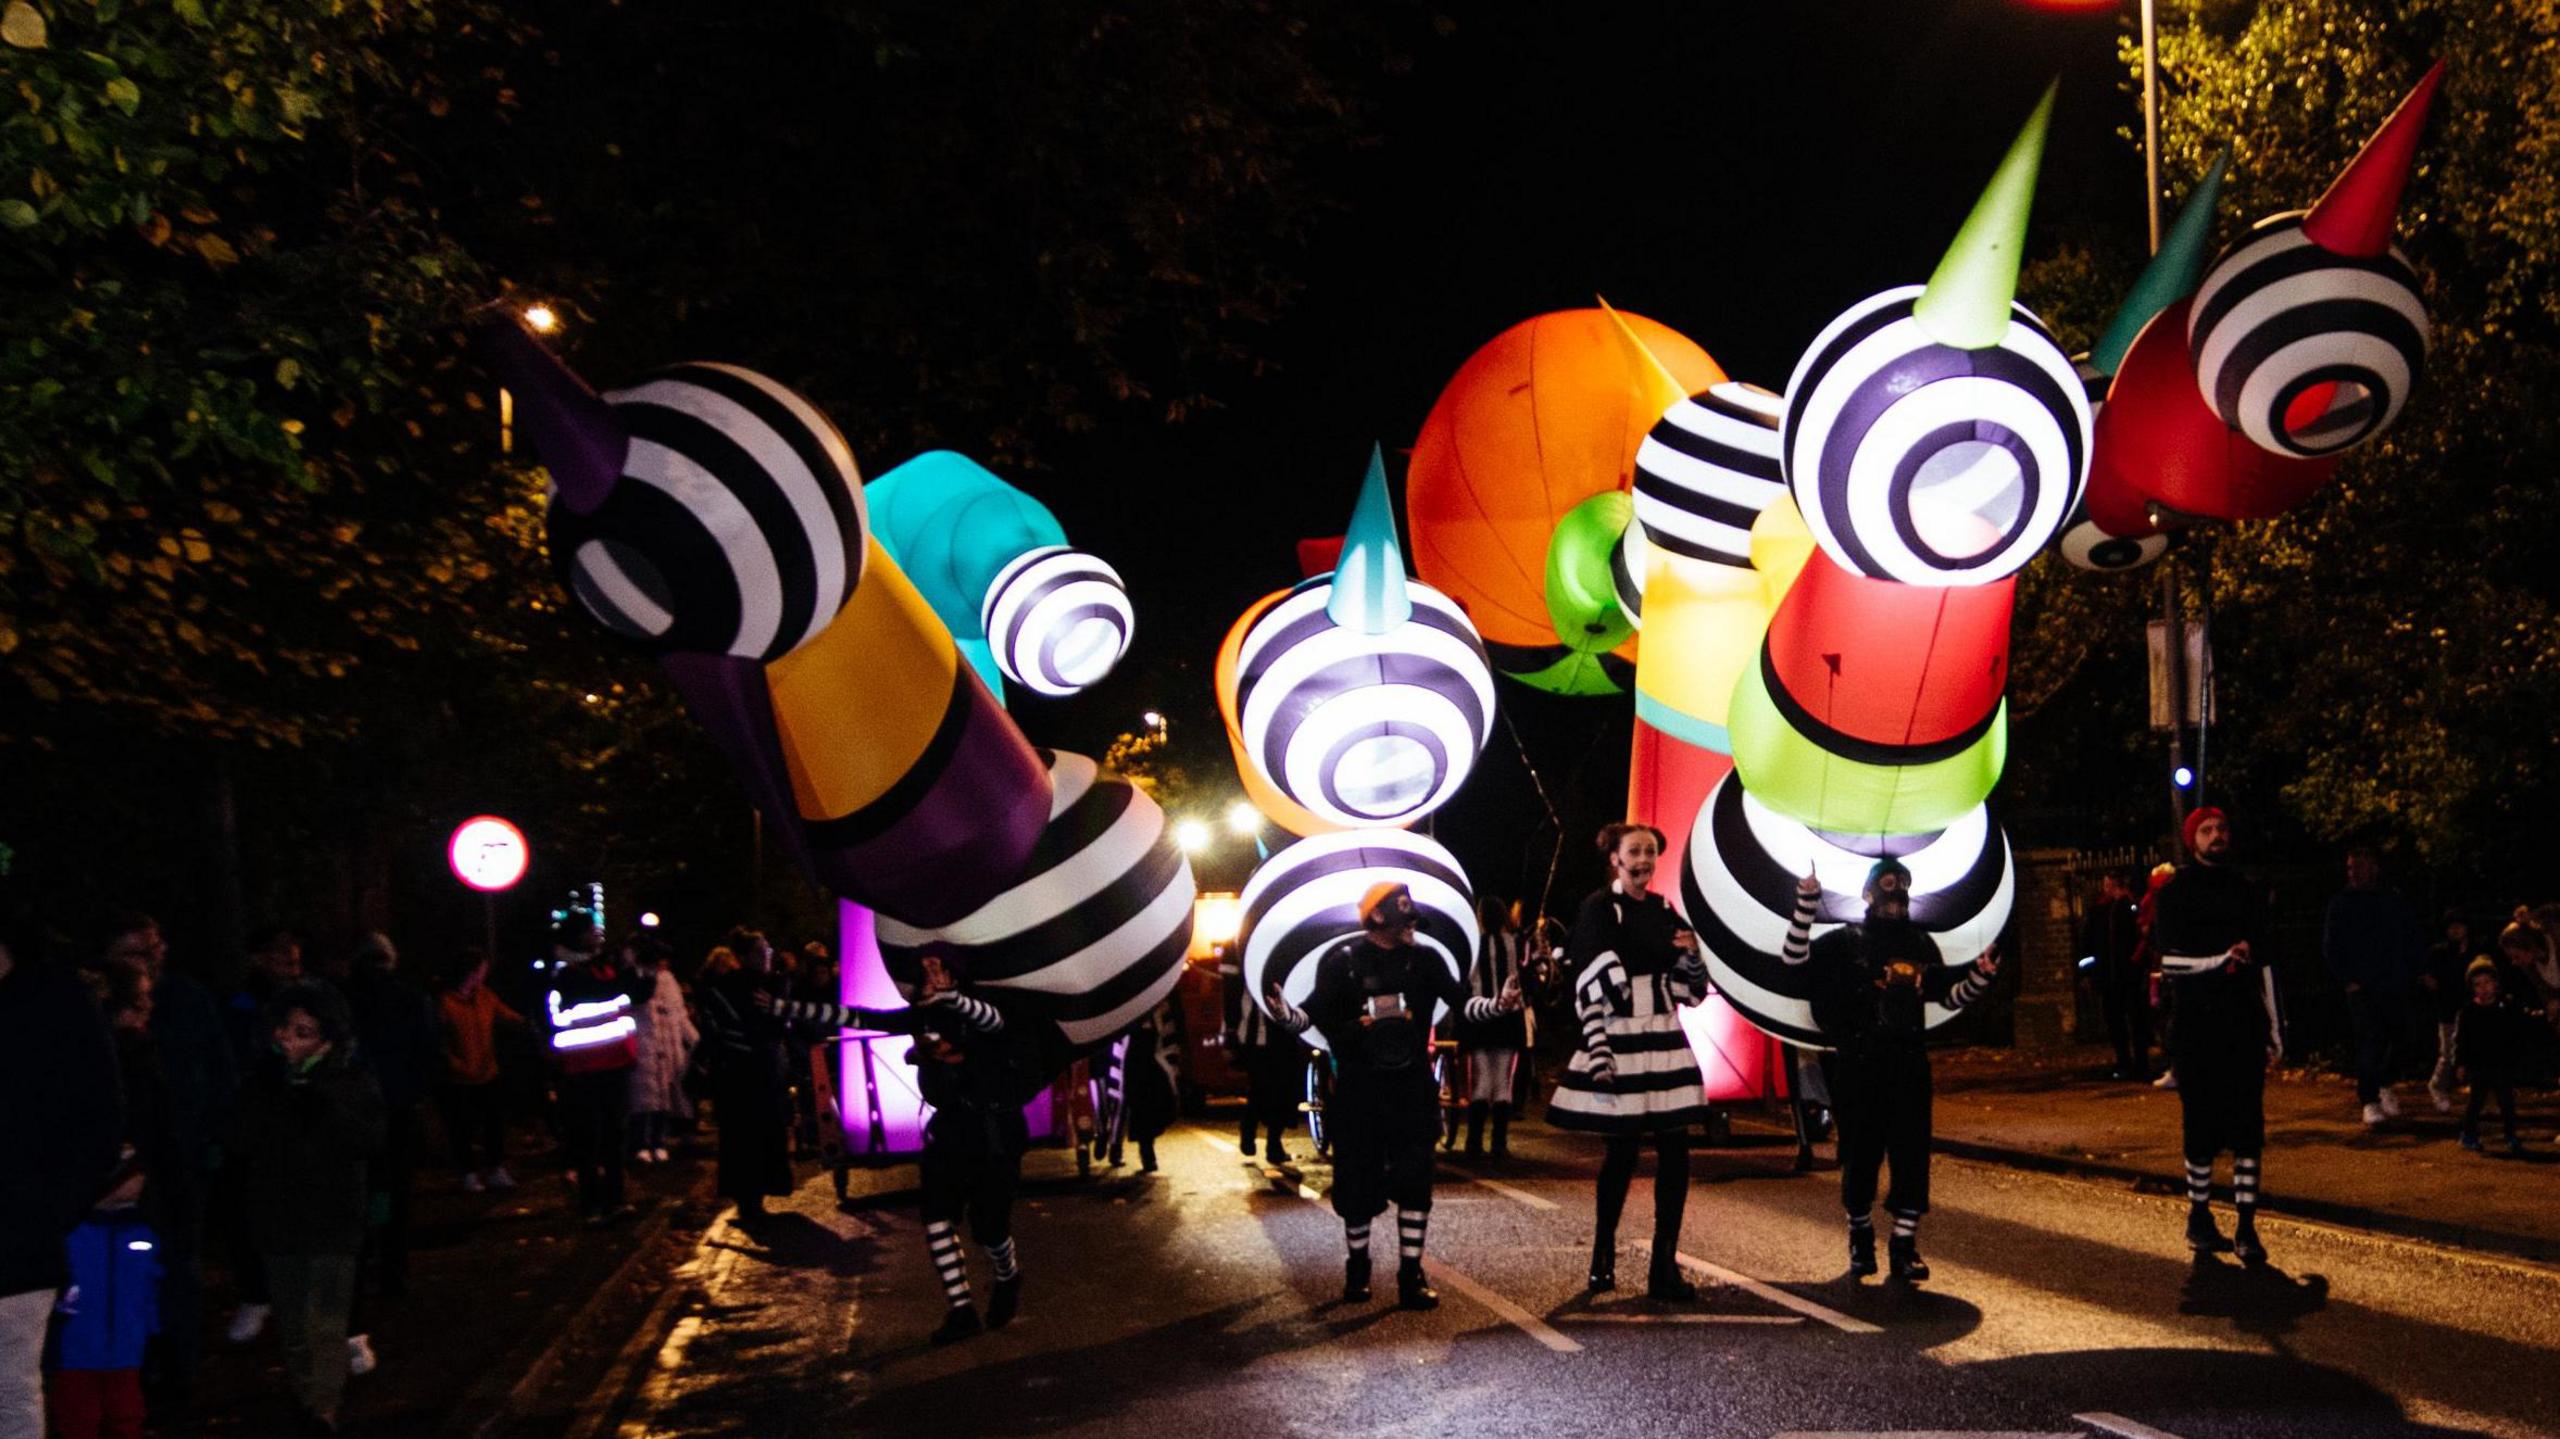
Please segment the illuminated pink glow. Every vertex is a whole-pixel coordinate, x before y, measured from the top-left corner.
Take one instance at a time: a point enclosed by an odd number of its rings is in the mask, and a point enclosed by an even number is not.
[[[1772,1063],[1778,1043],[1753,1026],[1719,996],[1710,996],[1704,1003],[1679,1010],[1682,1026],[1701,1068],[1706,1096],[1712,1102],[1729,1103],[1756,1100],[1767,1094],[1783,1097],[1788,1093],[1786,1065]]]
[[[847,1030],[844,1036],[838,1102],[849,1152],[858,1158],[876,1152],[911,1154],[921,1150],[926,1107],[917,1088],[916,1069],[909,1061],[913,1040],[905,1036]],[[840,901],[840,1003],[882,1009],[902,1007],[905,1002],[886,970],[878,948],[874,912],[850,901]],[[876,1151],[871,1146],[863,1062],[867,1048],[878,1089],[885,1149]],[[1055,1132],[1051,1093],[1045,1092],[1026,1106],[1025,1113],[1033,1138],[1048,1138]]]

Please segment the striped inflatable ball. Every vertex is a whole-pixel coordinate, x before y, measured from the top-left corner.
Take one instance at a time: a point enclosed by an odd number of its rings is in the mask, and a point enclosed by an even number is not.
[[[1081,755],[1044,751],[1053,789],[1051,817],[1022,871],[1005,891],[954,923],[924,929],[879,915],[878,938],[885,967],[911,999],[926,955],[937,955],[978,991],[1015,1012],[1046,1018],[1069,1045],[1082,1049],[1112,1037],[1154,1008],[1177,984],[1191,933],[1195,882],[1161,809],[1145,793]]]
[[[1056,697],[1075,694],[1104,678],[1128,649],[1134,629],[1134,611],[1120,575],[1099,557],[1065,546],[1047,546],[1027,551],[1004,567],[989,586],[982,608],[982,626],[1000,669],[1010,679],[1041,694]]]
[[[1313,989],[1317,959],[1337,942],[1362,935],[1357,906],[1368,888],[1383,881],[1407,884],[1420,914],[1415,943],[1435,952],[1454,974],[1463,977],[1476,954],[1481,935],[1469,882],[1454,855],[1431,839],[1401,831],[1369,829],[1303,838],[1273,855],[1258,868],[1244,890],[1238,941],[1246,990],[1259,1006],[1274,979],[1292,1004],[1302,1005]],[[1320,1048],[1326,1047],[1322,1036],[1310,1028],[1302,1038]]]
[[[1620,610],[1630,624],[1639,631],[1642,627],[1642,609],[1650,551],[1642,524],[1630,525],[1621,535],[1610,556],[1610,566],[1613,595]]]
[[[2333,455],[2376,435],[2394,420],[2408,398],[2425,357],[2431,331],[2412,268],[2397,248],[2370,259],[2341,255],[2320,245],[2303,232],[2303,215],[2290,213],[2263,221],[2210,269],[2190,309],[2188,338],[2200,394],[2225,422],[2270,453],[2302,457]]]
[[[1918,585],[1973,586],[2011,575],[2056,536],[2086,482],[2092,414],[2071,360],[2029,311],[2012,305],[2012,321],[1999,344],[1979,350],[1949,346],[1932,339],[1913,314],[1921,286],[1887,291],[1852,307],[1823,330],[1800,362],[1788,387],[1782,445],[1787,481],[1807,526],[1820,546],[1850,572]]]
[[[1464,781],[1488,735],[1495,704],[1491,668],[1475,628],[1448,598],[1419,582],[1407,585],[1412,616],[1376,635],[1334,623],[1327,612],[1333,581],[1311,580],[1262,615],[1243,637],[1237,660],[1237,707],[1243,751],[1264,779],[1289,798],[1328,823],[1355,827],[1405,824],[1441,806]]]
[[[2094,572],[2118,572],[2139,568],[2157,560],[2170,546],[2170,536],[2155,530],[2137,535],[2117,535],[2098,525],[2091,515],[2091,497],[2106,481],[2101,471],[2093,467],[2090,481],[2065,521],[2055,547],[2067,562],[2079,569]],[[2086,354],[2075,358],[2074,365],[2091,407],[2094,422],[2114,377],[2095,370]]]
[[[1689,558],[1748,569],[1750,529],[1757,516],[1786,487],[1778,449],[1784,399],[1756,386],[1728,381],[1670,407],[1649,433],[1637,452],[1633,487],[1637,521],[1650,545]]]
[[[1697,934],[1717,991],[1758,1028],[1797,1044],[1828,1047],[1811,1011],[1811,970],[1785,964],[1780,954],[1793,912],[1797,881],[1810,867],[1823,885],[1815,938],[1864,917],[1864,879],[1877,858],[1892,853],[1912,872],[1911,920],[1932,936],[1943,964],[1968,965],[1998,936],[2010,916],[2016,893],[2014,862],[2007,838],[1985,807],[1977,807],[1941,832],[1920,835],[1847,837],[1821,834],[1784,817],[1752,798],[1735,776],[1727,776],[1701,807],[1684,854],[1681,884],[1684,911]],[[1933,1004],[1926,1015],[1929,1025],[1943,1023],[1953,1012]]]
[[[832,621],[862,577],[867,547],[861,482],[850,449],[829,420],[804,398],[765,376],[727,365],[687,363],[603,397],[631,436],[621,480],[593,514],[555,503],[549,515],[549,544],[564,581],[583,606],[607,627],[658,652],[708,653],[770,661],[800,647]]]

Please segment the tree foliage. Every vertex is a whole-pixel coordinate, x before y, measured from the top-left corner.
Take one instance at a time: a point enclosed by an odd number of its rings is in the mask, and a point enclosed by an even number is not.
[[[2287,515],[2218,533],[2184,562],[2210,574],[2221,722],[2214,735],[2216,785],[2286,814],[2313,838],[2400,841],[2448,868],[2512,853],[2538,835],[2555,800],[2555,716],[2560,716],[2560,586],[2549,561],[2560,538],[2551,465],[2560,424],[2547,400],[2560,380],[2560,17],[2530,0],[2198,0],[2162,8],[2163,170],[2179,190],[2225,142],[2235,151],[2221,229],[2226,240],[2262,216],[2307,205],[2437,56],[2448,72],[2401,215],[2400,239],[2422,276],[2435,339],[2419,391],[2390,433],[2350,455],[2330,485]],[[2048,560],[2031,593],[2023,646],[2090,661],[2087,680],[2139,685],[2140,624],[2155,591],[2141,579],[2079,576]],[[2098,254],[2065,248],[2030,275],[2028,297],[2084,327],[2100,321],[2140,258],[2120,245]],[[2079,679],[2045,676],[2051,693],[2091,702]],[[2042,755],[2057,782],[2084,782],[2087,771]],[[2079,737],[2067,722],[2052,728],[2066,746]]]

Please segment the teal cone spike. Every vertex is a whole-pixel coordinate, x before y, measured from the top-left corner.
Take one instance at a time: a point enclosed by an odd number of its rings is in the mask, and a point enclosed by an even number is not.
[[[2162,310],[2195,293],[2206,261],[2218,199],[2232,151],[2226,144],[2208,168],[2162,238],[2161,247],[2137,279],[2109,326],[2090,351],[2089,363],[2100,375],[2113,376],[2141,329]]]
[[[1409,620],[1412,612],[1381,449],[1375,445],[1363,489],[1346,533],[1344,544],[1335,570],[1328,614],[1337,625],[1377,635]]]

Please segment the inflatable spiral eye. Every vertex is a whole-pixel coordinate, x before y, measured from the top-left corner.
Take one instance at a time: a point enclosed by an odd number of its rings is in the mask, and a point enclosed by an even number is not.
[[[1045,696],[1071,696],[1104,678],[1127,650],[1134,630],[1134,612],[1121,578],[1109,564],[1092,555],[1060,545],[1031,550],[1008,564],[990,585],[982,611],[983,631],[1005,676]]]
[[[549,517],[549,544],[564,581],[588,611],[609,628],[658,652],[708,653],[771,661],[805,644],[832,620],[861,579],[867,546],[861,484],[851,452],[832,424],[804,398],[761,374],[725,365],[689,364],[662,371],[634,387],[603,396],[631,437],[621,476],[604,502],[588,514],[555,502]]]
[[[2209,271],[2190,310],[2188,336],[2199,391],[2218,415],[2261,449],[2284,456],[2313,457],[2337,454],[2383,431],[2403,408],[2425,357],[2430,329],[2413,270],[2398,249],[2365,259],[2335,253],[2304,234],[2302,214],[2264,220]]]
[[[1327,611],[1334,583],[1327,579],[1305,585],[1260,618],[1243,637],[1237,663],[1239,731],[1247,757],[1279,792],[1328,823],[1356,826],[1404,824],[1442,805],[1464,781],[1487,737],[1494,712],[1492,673],[1480,640],[1466,618],[1445,596],[1419,583],[1408,584],[1412,617],[1375,636],[1334,622]]]
[[[1361,935],[1358,902],[1371,886],[1384,881],[1407,884],[1420,914],[1415,943],[1437,955],[1453,975],[1464,976],[1481,938],[1469,882],[1454,855],[1430,839],[1401,831],[1372,830],[1323,835],[1300,840],[1275,854],[1258,868],[1242,894],[1243,915],[1238,938],[1246,989],[1258,1006],[1275,980],[1291,1004],[1302,1004],[1313,989],[1317,959],[1335,943]],[[1311,1029],[1302,1038],[1320,1048],[1327,1047],[1322,1036]]]
[[[1648,546],[1641,523],[1629,526],[1611,552],[1610,561],[1612,589],[1617,605],[1630,624],[1639,631],[1642,627],[1642,608],[1646,579],[1646,567],[1650,562]]]
[[[1784,399],[1755,386],[1728,381],[1670,407],[1638,449],[1634,481],[1635,514],[1649,544],[1688,558],[1748,569],[1750,528],[1757,515],[1786,488],[1778,450]]]
[[[923,956],[938,956],[979,991],[1016,1012],[1046,1018],[1070,1046],[1087,1047],[1120,1033],[1163,999],[1178,982],[1192,927],[1194,879],[1159,806],[1135,786],[1077,754],[1045,751],[1054,794],[1050,821],[1015,883],[972,913],[947,925],[920,929],[881,915],[876,925],[883,962],[910,998],[921,981]]]
[[[1850,572],[1918,585],[1974,586],[2013,574],[2056,535],[2086,480],[2092,420],[2081,382],[2065,354],[2028,310],[2011,305],[2011,322],[1997,345],[1963,349],[1934,341],[1912,314],[1923,289],[1906,286],[1862,301],[1830,324],[1801,360],[1788,387],[1783,447],[1788,483],[1806,524],[1822,548]]]
[[[2089,518],[2085,505],[2074,509],[2056,545],[2064,560],[2080,569],[2095,572],[2120,572],[2140,568],[2160,558],[2170,546],[2171,537],[2164,532],[2132,537],[2110,535]]]
[[[1821,835],[1779,815],[1748,795],[1736,776],[1727,776],[1702,806],[1683,856],[1683,910],[1697,934],[1717,991],[1758,1028],[1795,1043],[1829,1047],[1812,1013],[1813,974],[1809,966],[1785,964],[1780,954],[1791,918],[1797,881],[1810,867],[1823,885],[1815,937],[1863,916],[1863,879],[1877,855],[1893,852],[1912,873],[1911,921],[1934,939],[1942,964],[1967,965],[1998,937],[2014,906],[2016,887],[2013,858],[2005,834],[1980,806],[1936,834],[1850,839]],[[1931,1005],[1926,1022],[1942,1023],[1952,1012]]]

